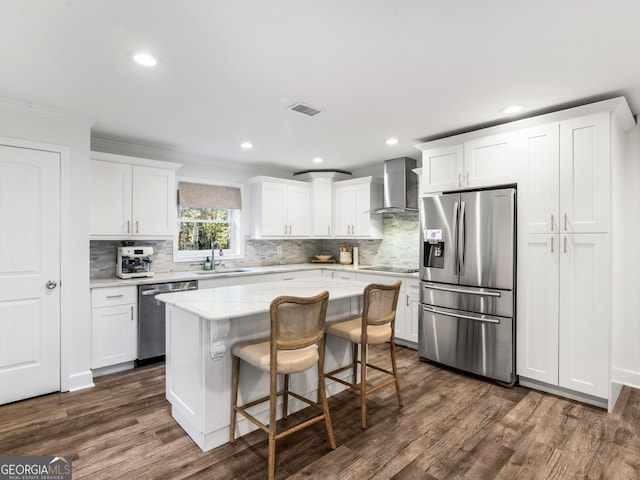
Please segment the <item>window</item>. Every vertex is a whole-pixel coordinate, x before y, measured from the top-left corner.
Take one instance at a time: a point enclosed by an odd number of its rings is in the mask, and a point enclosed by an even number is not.
[[[202,260],[206,257],[211,255],[211,245],[215,240],[221,243],[225,258],[242,258],[243,250],[241,228],[241,190],[237,187],[223,186],[180,181],[178,195],[178,234],[177,239],[174,243],[174,261],[189,261]]]

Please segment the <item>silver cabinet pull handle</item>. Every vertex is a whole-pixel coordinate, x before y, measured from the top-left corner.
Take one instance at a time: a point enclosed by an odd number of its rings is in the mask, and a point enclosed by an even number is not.
[[[57,286],[57,282],[53,280],[48,280],[45,285],[47,289],[49,289],[51,290],[56,288]]]
[[[121,294],[117,295],[110,295],[105,298],[110,299],[120,298],[124,297],[124,294]]]
[[[550,214],[550,231],[553,232],[554,230],[554,213]]]
[[[140,233],[139,232],[139,221],[136,220],[136,234]]]
[[[130,232],[130,220],[127,220],[127,229],[126,233],[129,234]]]
[[[551,236],[551,253],[554,253],[554,238],[555,237]]]

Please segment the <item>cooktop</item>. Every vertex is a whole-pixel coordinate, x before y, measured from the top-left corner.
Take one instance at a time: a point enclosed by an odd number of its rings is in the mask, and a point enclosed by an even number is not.
[[[415,273],[419,271],[419,269],[415,268],[404,267],[382,266],[372,266],[368,267],[360,267],[359,270],[367,270],[378,271],[398,273]]]

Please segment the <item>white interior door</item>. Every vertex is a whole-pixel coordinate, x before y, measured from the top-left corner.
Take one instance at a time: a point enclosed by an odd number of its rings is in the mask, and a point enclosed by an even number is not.
[[[60,153],[0,145],[0,386],[0,404],[60,390]]]

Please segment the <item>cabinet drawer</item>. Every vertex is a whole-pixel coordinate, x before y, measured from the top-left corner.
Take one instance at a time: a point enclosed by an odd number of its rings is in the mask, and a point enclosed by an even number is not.
[[[118,305],[133,304],[137,303],[137,286],[127,286],[125,287],[119,287],[97,288],[92,289],[91,293],[92,297],[92,308],[98,308]]]

